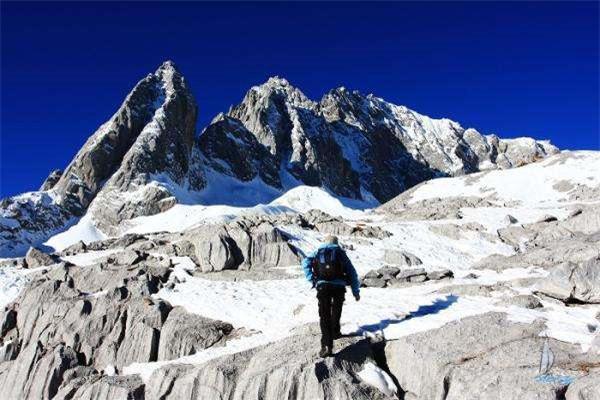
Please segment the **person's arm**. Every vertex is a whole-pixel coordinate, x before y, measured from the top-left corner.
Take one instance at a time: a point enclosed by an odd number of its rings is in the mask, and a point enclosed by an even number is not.
[[[360,299],[360,282],[356,271],[352,263],[344,251],[343,253],[343,257],[346,268],[347,273],[350,278],[350,284],[352,291],[353,295],[357,301]]]
[[[303,270],[307,281],[314,285],[313,277],[312,262],[314,258],[314,254],[309,255],[303,259],[302,264]]]

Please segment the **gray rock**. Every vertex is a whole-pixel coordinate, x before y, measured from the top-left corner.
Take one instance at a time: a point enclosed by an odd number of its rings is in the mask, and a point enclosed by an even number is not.
[[[25,266],[32,268],[49,265],[56,263],[59,259],[55,256],[49,255],[34,247],[30,247],[25,256]]]
[[[129,233],[131,234],[126,234],[119,237],[113,240],[107,247],[115,249],[126,248],[131,246],[137,242],[141,241],[145,241],[148,239],[145,235],[134,233]]]
[[[18,356],[19,350],[19,345],[13,341],[8,341],[1,346],[0,347],[0,363],[13,360]]]
[[[61,255],[65,256],[78,254],[86,251],[87,247],[86,243],[82,241],[78,241],[78,242],[70,246],[69,246],[62,250]]]
[[[230,223],[205,226],[196,230],[186,233],[183,239],[185,242],[178,244],[178,254],[193,256],[203,272],[221,271],[228,269],[250,269],[297,265],[299,261],[298,251],[289,242],[289,238],[278,228],[271,223],[258,218],[241,218]],[[193,250],[192,254],[185,253]]]
[[[158,360],[169,360],[193,354],[200,350],[215,346],[220,343],[224,343],[227,336],[232,332],[233,328],[230,324],[212,320],[186,312],[182,307],[175,307],[169,314],[161,330],[161,335],[158,350]]]
[[[241,181],[249,181],[258,177],[271,186],[281,189],[281,179],[279,173],[279,165],[267,147],[260,143],[256,137],[244,127],[240,121],[220,113],[202,133],[198,140],[198,145],[213,170],[233,177]]]
[[[540,384],[534,380],[538,373],[539,353],[544,339],[537,337],[544,326],[540,323],[529,324],[511,323],[502,313],[489,313],[455,321],[437,329],[419,333],[395,340],[388,341],[385,348],[387,363],[403,390],[415,398],[437,400],[448,399],[455,400],[472,399],[474,394],[483,399],[557,399],[557,392],[566,388]],[[573,364],[571,354],[579,354],[576,345],[550,340],[550,345],[556,356],[555,365],[572,365],[573,370],[562,370],[555,373],[578,376],[577,365]]]
[[[460,210],[466,207],[470,208],[495,206],[487,199],[476,197],[454,197],[434,198],[422,200],[414,202],[411,200],[413,192],[420,186],[414,188],[406,191],[387,203],[379,207],[377,211],[383,213],[392,214],[403,220],[427,220],[458,219],[460,216]],[[437,229],[438,233],[450,236],[453,234],[451,227],[442,227],[430,226],[430,229]]]
[[[427,275],[427,279],[432,280],[438,280],[448,278],[452,278],[454,275],[452,271],[448,269],[444,269],[440,270],[437,270],[428,272]]]
[[[411,253],[404,251],[393,250],[389,249],[385,249],[384,254],[384,262],[392,265],[403,266],[410,266],[419,265],[423,263],[418,257]]]
[[[412,269],[404,269],[399,272],[396,276],[397,279],[405,279],[410,278],[416,276],[426,276],[426,271],[422,268],[414,268]]]
[[[57,400],[111,400],[115,399],[142,400],[145,398],[145,385],[139,376],[105,376],[93,375],[73,381],[61,388],[54,399]]]
[[[565,400],[600,400],[600,371],[595,371],[585,376],[577,378],[568,388],[565,394]]]
[[[458,285],[452,285],[441,288],[438,292],[442,294],[451,294],[461,296],[490,296],[493,290],[493,287],[484,285],[474,284],[462,284]]]
[[[0,364],[0,384],[3,389],[3,396],[8,399],[22,399],[26,398],[49,399],[53,398],[62,382],[65,371],[76,366],[78,361],[76,352],[70,347],[60,344],[54,348],[44,348],[39,342],[24,349],[17,359]]]
[[[557,221],[557,219],[555,216],[549,215],[544,215],[544,216],[540,218],[537,222],[538,223],[545,223]]]
[[[409,282],[414,283],[419,283],[423,282],[427,280],[427,276],[425,275],[413,275],[408,278]]]
[[[63,172],[59,169],[55,169],[50,173],[41,186],[39,190],[42,191],[46,191],[52,189],[56,184],[62,176]]]
[[[583,209],[581,208],[577,208],[569,212],[568,218],[573,218],[583,213]]]
[[[540,299],[535,296],[531,295],[518,295],[509,298],[507,302],[508,304],[529,309],[541,308],[543,305],[540,300]]]
[[[113,263],[119,265],[126,265],[128,266],[133,265],[147,258],[149,254],[145,253],[141,253],[133,250],[127,250],[113,254],[108,257],[108,262]]]
[[[400,272],[400,268],[392,266],[385,266],[378,269],[377,272],[381,277],[386,280],[393,279]]]
[[[170,400],[186,398],[198,398],[202,399],[223,398],[234,400],[253,399],[275,400],[288,398],[303,399],[356,399],[363,400],[372,399],[377,400],[387,398],[377,390],[357,380],[357,374],[363,367],[366,362],[374,362],[371,347],[367,341],[356,338],[346,338],[336,341],[334,357],[320,359],[317,354],[319,347],[319,334],[311,329],[311,332],[300,332],[296,335],[268,345],[241,352],[230,356],[226,356],[197,365],[176,364],[164,366],[153,373],[147,383],[146,398]]]
[[[368,287],[372,287],[383,288],[386,286],[386,282],[384,279],[378,278],[366,278],[361,281],[363,286]]]
[[[315,229],[322,233],[340,236],[349,236],[365,238],[370,238],[383,239],[392,236],[390,232],[386,231],[380,227],[361,223],[350,223],[345,221],[340,217],[335,217],[316,209],[312,209],[300,217],[303,221],[299,224],[311,229]]]
[[[513,224],[518,223],[518,220],[513,216],[509,214],[507,214],[504,219],[505,223],[509,224]]]
[[[377,270],[371,270],[365,274],[364,278],[381,278],[382,276],[382,274]]]
[[[575,301],[587,303],[600,303],[600,255],[579,264],[569,263],[564,263],[557,266],[552,270],[548,277],[540,281],[536,288],[537,291],[549,296],[566,302]]]

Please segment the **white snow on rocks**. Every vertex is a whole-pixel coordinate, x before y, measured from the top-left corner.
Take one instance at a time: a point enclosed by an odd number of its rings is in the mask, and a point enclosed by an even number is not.
[[[10,266],[7,266],[0,268],[0,309],[5,306],[16,298],[28,280],[23,270]]]
[[[397,393],[397,388],[390,376],[384,371],[371,362],[370,362],[365,364],[364,369],[358,373],[361,380],[370,385],[376,388],[386,395],[392,397]]]

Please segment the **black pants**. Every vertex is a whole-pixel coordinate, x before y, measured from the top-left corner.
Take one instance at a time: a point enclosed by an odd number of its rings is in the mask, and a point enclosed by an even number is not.
[[[317,294],[319,310],[321,337],[321,345],[326,346],[333,347],[333,340],[335,336],[339,335],[340,331],[340,321],[346,288],[342,286],[323,283],[317,287]]]

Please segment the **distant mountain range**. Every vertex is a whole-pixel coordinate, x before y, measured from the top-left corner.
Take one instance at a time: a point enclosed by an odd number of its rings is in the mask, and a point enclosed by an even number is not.
[[[68,227],[87,214],[100,230],[111,236],[121,221],[166,211],[179,202],[195,202],[203,191],[219,192],[222,180],[232,180],[247,188],[266,187],[269,193],[280,193],[299,185],[320,186],[336,196],[363,201],[366,205],[384,203],[416,184],[435,177],[461,175],[484,170],[511,168],[532,162],[559,151],[552,143],[527,138],[501,139],[494,135],[483,135],[473,128],[465,129],[450,119],[433,119],[401,106],[389,103],[380,98],[341,88],[331,90],[318,102],[311,100],[284,79],[275,77],[249,90],[240,104],[219,115],[197,136],[195,130],[197,106],[185,79],[172,62],[166,61],[154,72],[138,82],[114,115],[91,136],[64,170],[53,170],[38,191],[3,199],[0,203],[0,256],[18,255]],[[241,199],[223,191],[219,199],[228,204],[238,204]],[[252,198],[257,202],[270,200],[258,194]]]

